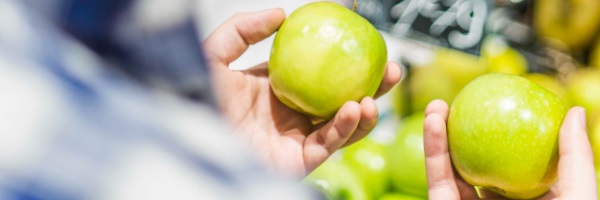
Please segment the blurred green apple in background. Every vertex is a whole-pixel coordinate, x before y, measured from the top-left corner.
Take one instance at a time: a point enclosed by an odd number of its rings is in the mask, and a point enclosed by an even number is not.
[[[440,99],[445,101],[450,104],[460,89],[470,81],[477,77],[486,73],[487,69],[477,56],[456,50],[444,48],[436,48],[432,50],[432,58],[427,62],[414,62],[410,63],[411,67],[409,71],[408,76],[401,84],[394,89],[392,95],[393,107],[396,114],[401,117],[405,117],[415,112],[422,112],[432,100]]]
[[[455,88],[459,90],[463,88],[467,84],[474,79],[486,73],[488,68],[481,62],[477,56],[467,53],[456,50],[449,49],[443,48],[438,48],[434,50],[435,56],[433,60],[429,65],[434,67],[438,70],[449,76],[455,84]]]
[[[534,2],[533,11],[533,26],[535,30],[540,36],[550,38],[561,42],[573,51],[579,51],[591,44],[596,36],[600,27],[600,1],[594,0],[540,0]]]
[[[424,67],[422,68],[415,68],[412,72],[408,80],[408,84],[411,112],[419,112],[424,110],[430,102],[436,99],[441,99],[450,104],[458,92],[455,82],[450,77],[434,67]]]
[[[555,78],[551,76],[545,74],[535,73],[529,73],[531,74],[526,74],[522,76],[526,78],[541,86],[557,95],[559,97],[569,106],[572,104],[567,90],[565,85],[560,82]]]
[[[441,99],[448,103],[452,102],[452,101],[458,92],[454,80],[449,76],[443,72],[433,67],[423,67],[421,68],[415,68],[408,79],[408,88],[411,111],[416,112],[425,110],[426,106],[433,100],[437,99]]]
[[[354,171],[350,167],[338,160],[329,159],[308,175],[303,181],[303,183],[319,190],[324,193],[328,200],[365,200],[374,198],[368,194],[362,179],[358,175],[359,172]]]
[[[387,193],[379,198],[379,200],[425,200],[428,198],[419,197],[405,194],[399,193]]]
[[[567,84],[569,94],[572,100],[574,105],[581,106],[585,108],[587,112],[589,118],[593,117],[600,112],[600,70],[592,69],[581,69],[568,77]]]
[[[497,36],[488,36],[484,41],[482,45],[481,55],[481,59],[487,66],[489,72],[496,73],[505,73],[510,74],[521,75],[526,73],[528,68],[527,61],[523,55],[519,52],[508,45],[504,40]]]
[[[449,149],[454,167],[463,179],[473,185],[492,191],[508,198],[529,199],[537,197],[545,193],[552,185],[556,181],[558,156],[558,134],[568,107],[558,96],[525,78],[514,75],[493,73],[479,77],[467,85],[457,96],[450,109],[448,123],[448,135]]]
[[[389,187],[389,174],[388,165],[386,157],[388,148],[386,145],[377,142],[368,137],[367,137],[343,150],[343,161],[355,171],[361,178],[365,184],[371,197],[378,197],[387,191]]]
[[[383,38],[375,28],[365,19],[356,13],[342,6],[332,2],[318,2],[308,4],[297,9],[284,21],[276,34],[272,48],[269,63],[269,76],[273,91],[278,98],[287,106],[300,112],[309,114],[319,119],[331,119],[340,107],[347,101],[359,101],[366,96],[373,96],[380,85],[385,69],[387,58],[387,50]]]
[[[424,114],[423,112],[419,112],[408,117],[403,120],[400,125],[395,143],[390,148],[389,162],[390,164],[390,173],[392,181],[392,186],[398,191],[408,194],[426,198],[428,194],[425,163],[425,159],[423,143],[423,134]]]
[[[595,67],[596,69],[600,69],[600,40],[597,40],[589,56],[590,56],[590,62],[589,62],[591,66]]]
[[[411,110],[409,100],[408,88],[408,83],[403,83],[397,84],[391,91],[392,108],[395,114],[400,117],[404,117],[410,114]]]

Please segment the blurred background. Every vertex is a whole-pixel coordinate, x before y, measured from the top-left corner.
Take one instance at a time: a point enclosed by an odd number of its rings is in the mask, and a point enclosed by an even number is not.
[[[393,91],[377,100],[380,111],[380,123],[368,138],[339,152],[306,179],[305,183],[323,191],[331,199],[427,199],[427,194],[422,139],[423,111],[428,103],[435,99],[441,99],[451,104],[455,96],[468,82],[485,73],[497,72],[521,75],[555,93],[571,106],[582,106],[586,108],[590,138],[596,156],[595,160],[600,162],[600,36],[600,2],[595,0],[545,0],[541,1],[523,0],[358,0],[356,12],[367,19],[378,28],[386,41],[388,49],[388,58],[401,64],[404,69],[403,81]],[[198,10],[201,26],[201,37],[205,37],[220,24],[236,12],[258,11],[281,6],[288,15],[296,8],[313,1],[301,0],[277,1],[273,0],[245,1],[241,0],[200,1]],[[230,67],[237,69],[245,69],[268,60],[273,36],[255,45]],[[354,1],[340,0],[335,1],[350,8]]]

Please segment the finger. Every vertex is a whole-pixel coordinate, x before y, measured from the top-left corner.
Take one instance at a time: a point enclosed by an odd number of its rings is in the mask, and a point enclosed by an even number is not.
[[[560,193],[561,198],[570,199],[597,199],[597,194],[596,179],[592,151],[586,131],[586,121],[585,110],[579,106],[570,110],[567,114],[564,122],[560,130],[559,139],[559,153],[558,176]]]
[[[374,100],[370,97],[366,97],[360,102],[361,114],[359,123],[356,130],[350,137],[343,146],[347,146],[352,144],[364,138],[374,129],[377,124],[378,120],[378,111]]]
[[[230,18],[213,32],[209,36],[204,42],[204,48],[208,59],[212,62],[218,62],[227,65],[239,57],[247,49],[249,45],[254,44],[272,35],[279,27],[283,22],[285,18],[285,12],[281,9],[277,8],[260,12],[248,13],[239,13]]]
[[[356,102],[351,101],[344,104],[336,114],[335,117],[319,129],[309,135],[305,141],[303,153],[304,157],[305,165],[307,172],[311,171],[323,162],[333,153],[343,145],[357,128],[361,115],[361,106]]]
[[[402,75],[402,71],[400,67],[397,63],[390,61],[386,63],[386,67],[382,81],[378,90],[374,96],[375,99],[386,93],[395,85],[400,81]]]
[[[428,189],[428,194],[430,199],[460,199],[460,194],[455,179],[448,150],[446,130],[446,124],[441,113],[432,113],[428,115],[427,114],[424,125],[424,146],[426,166]]]
[[[440,115],[444,121],[447,121],[448,116],[449,108],[446,102],[438,99],[431,102],[430,102],[426,108],[425,113],[426,116],[431,114],[436,113]]]
[[[553,185],[547,193],[542,196],[537,199],[539,200],[553,200],[558,199],[559,189],[556,184],[554,185]]]
[[[433,100],[427,107],[425,113],[426,117],[424,127],[424,146],[425,150],[427,174],[429,190],[431,199],[459,199],[477,199],[477,194],[473,186],[468,184],[457,175],[452,167],[451,160],[448,148],[447,137],[446,123],[449,111],[448,106],[443,100]]]
[[[266,61],[255,66],[250,68],[243,71],[242,72],[242,73],[250,75],[257,77],[268,77],[268,64]]]

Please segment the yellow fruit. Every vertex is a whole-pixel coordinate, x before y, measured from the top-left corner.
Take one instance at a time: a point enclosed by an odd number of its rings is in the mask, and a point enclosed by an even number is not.
[[[456,88],[456,84],[451,77],[436,68],[429,67],[414,69],[408,81],[409,100],[411,107],[411,111],[414,112],[423,111],[430,102],[436,99],[441,99],[450,105],[459,90]]]
[[[521,75],[527,72],[527,61],[523,55],[515,49],[508,46],[505,41],[498,37],[490,36],[485,39],[482,47],[481,56],[481,60],[487,65],[489,72],[512,74],[517,75]]]
[[[597,40],[593,49],[590,55],[590,65],[597,68],[598,69],[600,69],[600,40]]]
[[[449,76],[455,84],[457,89],[460,90],[471,81],[487,72],[487,68],[482,64],[477,56],[460,51],[442,48],[435,49],[435,57],[433,61],[430,65],[434,67]]]
[[[569,94],[574,105],[581,106],[585,108],[589,117],[591,117],[596,113],[600,112],[600,70],[592,69],[584,69],[576,72],[568,78],[567,83]]]
[[[554,39],[562,42],[573,50],[579,50],[589,45],[595,37],[600,26],[600,1],[596,0],[537,0],[535,4],[533,13],[534,17],[533,24],[536,31],[542,36]]]

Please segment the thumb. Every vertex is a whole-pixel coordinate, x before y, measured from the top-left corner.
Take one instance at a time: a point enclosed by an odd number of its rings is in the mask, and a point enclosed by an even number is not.
[[[594,165],[593,156],[590,144],[586,130],[586,119],[585,110],[579,106],[569,111],[561,128],[559,136],[559,163],[558,165],[559,187],[561,198],[570,199],[597,199],[597,194],[596,179]]]
[[[259,12],[247,13],[240,13],[236,14],[220,26],[213,32],[209,36],[204,42],[204,49],[210,62],[216,62],[226,66],[243,54],[250,45],[254,44],[270,36],[278,29],[285,19],[285,14],[283,10],[279,8]]]

